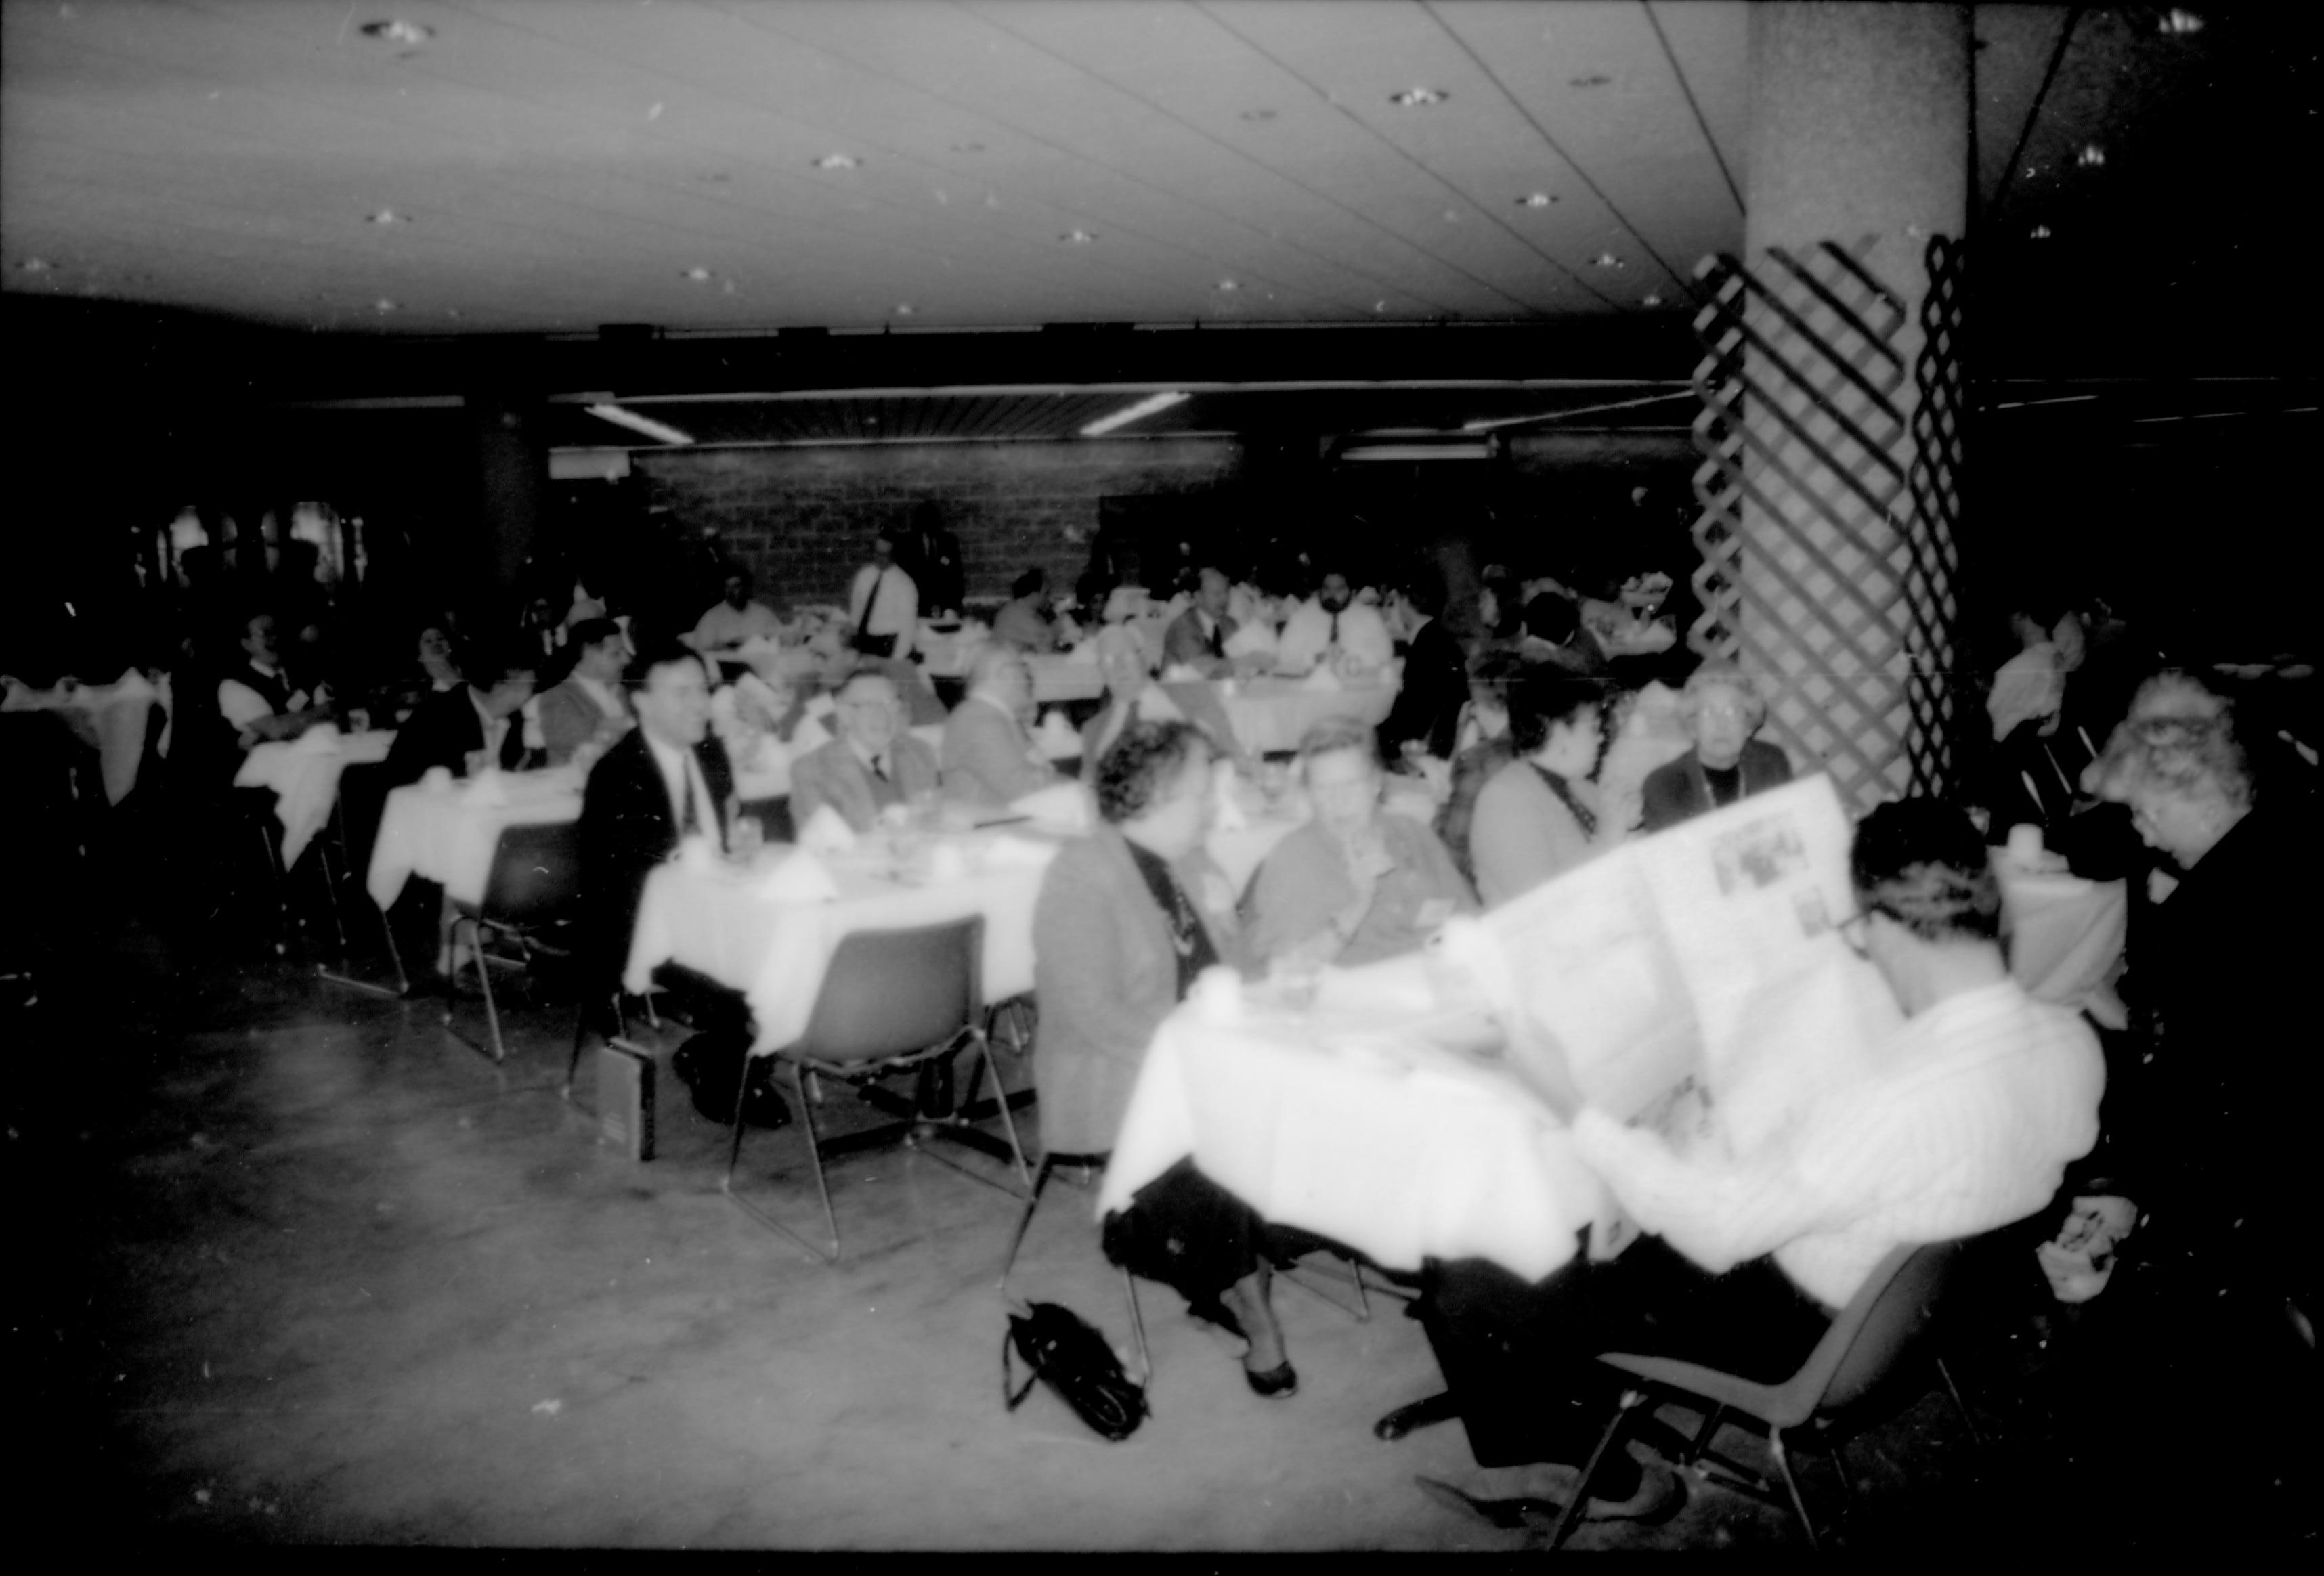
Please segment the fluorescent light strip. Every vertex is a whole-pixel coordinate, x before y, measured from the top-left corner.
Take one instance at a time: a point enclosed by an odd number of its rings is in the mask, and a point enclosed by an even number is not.
[[[1134,421],[1183,402],[1191,396],[1184,391],[1169,391],[1152,394],[1082,428],[1079,435],[1088,438],[1103,436]]]
[[[674,427],[638,414],[616,404],[600,403],[587,406],[589,413],[609,422],[669,445],[692,445],[695,441],[692,436]]]

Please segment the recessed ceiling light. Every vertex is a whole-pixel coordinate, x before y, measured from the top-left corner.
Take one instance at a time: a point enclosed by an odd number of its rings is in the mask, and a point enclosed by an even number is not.
[[[2107,156],[2102,147],[2096,143],[2084,145],[2078,156],[2078,163],[2085,167],[2094,167],[2105,165]]]
[[[445,316],[448,318],[457,319],[463,316],[458,308],[450,308],[446,309]]]
[[[383,226],[409,222],[407,217],[391,208],[383,208],[371,213],[368,217],[368,222],[374,225]]]
[[[1237,291],[1240,289],[1239,281],[1231,278],[1219,280],[1216,288],[1220,292],[1230,293]]]
[[[909,303],[899,303],[894,309],[894,315],[900,317],[908,317],[915,314],[916,309]]]
[[[1655,308],[1663,305],[1663,299],[1658,292],[1651,292],[1643,298],[1641,305],[1649,308]]]
[[[2159,31],[2167,35],[2190,35],[2202,30],[2205,24],[2204,20],[2200,16],[2183,10],[2174,8],[2164,14],[2159,22]]]
[[[683,270],[682,277],[694,282],[706,282],[714,277],[713,270],[698,265]]]
[[[2051,238],[2053,233],[2046,224],[2037,224],[2030,230],[2030,238],[2036,240],[2042,240]]]
[[[1248,122],[1260,122],[1270,121],[1277,118],[1277,112],[1270,108],[1257,108],[1241,112],[1239,118]]]
[[[1096,239],[1094,234],[1084,229],[1076,228],[1065,233],[1059,236],[1060,241],[1067,244],[1090,244]]]
[[[39,273],[51,272],[52,265],[44,259],[35,256],[23,258],[17,265],[18,272],[28,273]]]
[[[861,161],[853,156],[842,152],[833,152],[813,161],[814,168],[831,171],[853,169],[859,167]]]
[[[1602,252],[1592,259],[1593,265],[1602,268],[1620,268],[1626,266],[1622,259],[1609,252]]]
[[[1389,103],[1400,107],[1413,107],[1438,105],[1449,99],[1449,92],[1425,87],[1416,87],[1389,96]]]
[[[1576,88],[1591,88],[1609,85],[1613,78],[1604,73],[1591,73],[1568,79],[1570,86]]]
[[[1543,191],[1536,191],[1516,199],[1517,206],[1531,208],[1544,208],[1560,200],[1556,196]]]
[[[362,25],[359,30],[364,35],[391,42],[410,45],[423,44],[434,36],[434,30],[429,26],[401,19],[390,19],[372,22]]]
[[[1388,303],[1386,300],[1375,301],[1372,307],[1372,311],[1376,313],[1384,313],[1388,309]]]
[[[383,314],[394,312],[399,309],[399,303],[389,298],[380,298],[374,304],[375,310]]]

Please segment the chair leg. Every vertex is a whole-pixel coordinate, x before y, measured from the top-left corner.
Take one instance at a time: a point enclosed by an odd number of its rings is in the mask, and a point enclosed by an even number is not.
[[[1047,1186],[1060,1160],[1056,1154],[1046,1155],[1036,1175],[1024,1209],[1020,1214],[1001,1271],[999,1286],[1005,1299],[1009,1277]]]
[[[1820,1552],[1821,1544],[1809,1515],[1779,1429],[1771,1429],[1769,1436],[1772,1453],[1790,1495],[1791,1499],[1812,1550]]]
[[[1614,1415],[1577,1478],[1570,1500],[1554,1525],[1547,1548],[1553,1551],[1559,1547],[1582,1518],[1587,1502],[1589,1488],[1606,1455],[1617,1445],[1634,1409],[1646,1399],[1646,1393],[1641,1388],[1624,1389]]]
[[[1936,1360],[1936,1366],[1949,1393],[1964,1421],[1974,1444],[1981,1452],[1986,1447],[1986,1442],[1944,1359],[1940,1356]]]
[[[1142,1319],[1142,1313],[1134,1279],[1126,1267],[1117,1267],[1123,1285],[1126,1302],[1140,1366],[1139,1380],[1141,1387],[1150,1387],[1153,1368]],[[1150,1404],[1148,1410],[1151,1415]]]
[[[497,1011],[484,946],[484,927],[481,922],[471,920],[470,925],[473,954],[484,995],[493,1059],[497,1064],[505,1062],[505,1049],[498,1020]]]
[[[793,1069],[795,1087],[801,1104],[802,1119],[807,1129],[811,1163],[825,1212],[830,1238],[829,1262],[836,1263],[840,1256],[840,1237],[822,1158],[819,1136],[816,1129],[812,1109],[806,1097],[806,1071],[794,1064]]]

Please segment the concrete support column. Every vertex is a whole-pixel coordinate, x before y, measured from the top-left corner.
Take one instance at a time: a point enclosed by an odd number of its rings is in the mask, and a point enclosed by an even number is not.
[[[1752,337],[1742,359],[1747,381],[1738,630],[1746,662],[1760,668],[1772,704],[1774,733],[1796,754],[1825,761],[1856,808],[1906,789],[1914,773],[1909,757],[1934,723],[1907,701],[1916,668],[1924,692],[1933,669],[1950,665],[1951,599],[1941,594],[1935,615],[1916,605],[1914,532],[1950,527],[1914,516],[1915,373],[1931,236],[1962,237],[1970,180],[1970,10],[1965,5],[1787,3],[1753,5],[1748,22],[1752,75],[1745,265],[1757,285],[1742,315]],[[1821,252],[1828,242],[1845,250],[1855,267]]]
[[[470,395],[466,399],[469,434],[475,457],[476,534],[467,561],[477,579],[476,591],[504,592],[513,585],[527,557],[534,552],[546,512],[547,461],[539,402],[494,392]]]

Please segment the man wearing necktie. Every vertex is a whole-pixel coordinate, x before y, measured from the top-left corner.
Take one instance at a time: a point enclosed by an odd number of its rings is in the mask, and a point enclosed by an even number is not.
[[[941,774],[936,751],[904,728],[902,705],[892,681],[874,667],[858,670],[844,682],[835,697],[837,737],[797,760],[792,767],[790,808],[794,825],[803,828],[819,806],[828,806],[859,834],[872,830],[883,808],[938,792]]]
[[[854,649],[872,656],[900,658],[910,655],[918,616],[918,592],[911,576],[894,560],[894,539],[884,531],[875,537],[872,560],[858,570],[851,587],[848,610],[855,630]]]
[[[1205,566],[1200,570],[1194,604],[1168,625],[1164,641],[1164,668],[1184,665],[1194,668],[1207,679],[1226,677],[1233,671],[1224,646],[1237,632],[1238,623],[1226,613],[1232,586],[1225,574],[1216,567]]]
[[[1286,671],[1303,671],[1321,664],[1345,661],[1346,667],[1367,671],[1384,667],[1394,656],[1393,640],[1378,608],[1355,601],[1347,576],[1333,569],[1322,576],[1316,597],[1297,608],[1286,622],[1279,642],[1280,664]]]
[[[583,1034],[613,1032],[612,1000],[624,969],[643,888],[652,870],[672,855],[685,836],[704,836],[724,852],[735,795],[732,768],[723,742],[710,730],[709,683],[701,661],[694,652],[674,642],[643,652],[630,674],[639,725],[605,751],[588,777],[580,823],[583,891]]]

